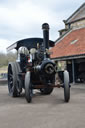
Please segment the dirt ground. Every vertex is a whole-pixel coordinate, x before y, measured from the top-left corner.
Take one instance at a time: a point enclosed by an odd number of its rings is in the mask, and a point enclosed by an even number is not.
[[[0,86],[0,128],[85,128],[85,86],[84,84],[82,85],[72,85],[71,90],[71,98],[69,103],[64,103],[64,95],[63,90],[61,87],[60,89],[56,88],[51,95],[47,96],[42,96],[39,92],[35,92],[33,99],[31,104],[28,104],[25,99],[24,92],[23,93],[21,97],[16,98],[12,98],[8,95],[8,91],[7,86]]]

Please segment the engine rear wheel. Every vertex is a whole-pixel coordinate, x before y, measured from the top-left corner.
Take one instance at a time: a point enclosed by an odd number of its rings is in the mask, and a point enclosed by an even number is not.
[[[47,87],[45,88],[41,88],[40,90],[41,94],[46,95],[48,95],[52,93],[53,89],[54,88]]]
[[[64,71],[64,98],[65,102],[69,102],[70,98],[70,91],[69,78],[69,73],[66,71]]]
[[[30,103],[32,100],[32,88],[31,77],[31,73],[29,72],[27,72],[25,76],[25,97],[28,103]]]
[[[19,94],[17,88],[17,75],[16,64],[14,63],[10,63],[8,66],[8,88],[10,96],[15,97],[19,96]]]
[[[20,66],[21,65],[17,62],[15,62],[16,66],[17,78],[17,89],[20,94],[22,92],[23,82],[19,76],[19,72],[20,74],[22,72]]]

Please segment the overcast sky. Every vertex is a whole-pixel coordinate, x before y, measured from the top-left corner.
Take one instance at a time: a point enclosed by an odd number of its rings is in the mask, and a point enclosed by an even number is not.
[[[36,37],[42,37],[42,31],[41,26],[44,22],[48,22],[50,26],[50,39],[54,40],[55,41],[58,37],[58,30],[64,28],[64,24],[62,21],[67,19],[80,5],[84,3],[85,0],[0,0],[0,51],[5,52],[6,47],[7,47],[18,40],[25,38]]]

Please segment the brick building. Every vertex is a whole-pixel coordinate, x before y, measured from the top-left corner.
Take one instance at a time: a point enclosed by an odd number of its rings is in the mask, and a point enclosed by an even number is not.
[[[55,41],[56,43],[55,42],[55,47],[54,47],[51,49],[52,53],[53,53],[51,57],[55,60],[58,61],[66,61],[67,69],[69,70],[70,76],[70,80],[74,82],[85,82],[85,3],[83,3],[68,19],[63,21],[65,25],[65,28],[61,30],[59,30],[60,37]]]

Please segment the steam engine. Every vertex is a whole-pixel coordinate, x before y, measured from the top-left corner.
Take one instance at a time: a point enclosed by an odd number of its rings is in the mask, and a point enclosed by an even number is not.
[[[45,94],[47,95],[52,93],[54,87],[63,87],[64,89],[64,96],[65,102],[68,102],[70,98],[70,88],[69,79],[69,75],[68,71],[65,70],[63,74],[63,79],[62,83],[59,84],[55,82],[55,75],[57,71],[57,68],[55,62],[53,62],[50,58],[50,56],[49,47],[53,47],[55,42],[49,40],[49,25],[46,23],[45,22],[42,26],[43,32],[43,39],[41,38],[29,38],[18,41],[13,44],[6,49],[9,51],[13,49],[16,49],[18,54],[18,60],[17,58],[16,62],[10,62],[8,65],[8,86],[9,94],[13,97],[14,97],[20,96],[23,87],[25,90],[25,97],[27,101],[28,102],[30,103],[32,101],[33,89],[40,89],[41,94]],[[21,52],[18,51],[20,50]]]
[[[33,47],[33,49],[31,49],[30,54],[30,63],[28,63],[32,65],[32,66],[27,68],[29,69],[28,70],[32,71],[31,72],[31,77],[33,84],[43,84],[48,85],[55,82],[56,64],[55,66],[55,63],[50,59],[49,46],[49,25],[46,23],[42,25],[43,33],[43,42],[40,46],[37,42],[37,47],[36,51]]]

